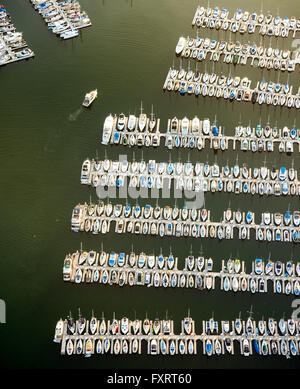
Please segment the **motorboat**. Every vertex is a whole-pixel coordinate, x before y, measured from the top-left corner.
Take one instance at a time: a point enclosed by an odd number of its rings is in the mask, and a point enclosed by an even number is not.
[[[177,55],[181,54],[186,44],[186,39],[184,37],[180,37],[176,46],[175,51]]]
[[[107,145],[109,142],[113,128],[114,122],[114,118],[112,115],[108,115],[110,116],[107,116],[104,122],[102,138],[102,144]]]
[[[82,105],[86,107],[89,107],[92,103],[97,97],[98,95],[98,91],[96,90],[98,89],[94,90],[86,94],[83,102]]]

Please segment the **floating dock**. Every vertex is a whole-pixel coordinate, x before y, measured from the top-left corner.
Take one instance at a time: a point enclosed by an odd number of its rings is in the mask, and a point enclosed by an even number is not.
[[[260,225],[255,223],[255,214],[251,211],[245,212],[228,210],[224,212],[223,219],[219,222],[213,222],[210,217],[210,210],[184,207],[180,208],[167,206],[163,208],[157,206],[153,208],[150,204],[144,207],[119,204],[113,205],[109,203],[105,204],[102,200],[97,204],[78,204],[73,210],[71,220],[71,230],[75,232],[91,232],[95,234],[104,234],[110,232],[111,223],[115,222],[115,233],[130,233],[143,236],[166,236],[223,239],[233,239],[236,231],[240,240],[254,239],[258,241],[299,243],[300,231],[300,212],[296,210],[292,213],[288,212],[284,215],[279,213],[272,214],[268,212],[262,213]]]
[[[167,256],[141,253],[137,254],[133,252],[129,254],[114,252],[76,251],[75,253],[66,255],[63,268],[63,278],[65,282],[84,283],[96,283],[106,285],[125,286],[123,285],[169,288],[188,288],[200,290],[214,290],[216,286],[216,279],[220,279],[220,289],[224,291],[260,293],[268,293],[268,280],[272,285],[271,291],[277,294],[293,295],[298,296],[300,292],[300,263],[289,262],[285,265],[279,261],[274,262],[257,259],[252,262],[252,273],[246,273],[245,262],[237,259],[222,260],[220,272],[213,271],[213,260],[209,258],[189,256],[185,258],[185,265],[183,269],[178,269],[178,258],[171,253]]]
[[[207,28],[219,30],[229,31],[234,33],[238,32],[242,34],[247,33],[251,34],[255,32],[255,30],[259,28],[259,34],[266,36],[272,37],[272,36],[285,38],[289,36],[295,37],[300,30],[300,20],[294,17],[288,18],[286,17],[282,18],[278,16],[274,16],[269,13],[267,15],[252,13],[238,9],[234,14],[232,18],[229,18],[229,11],[225,9],[220,9],[217,7],[213,8],[205,8],[199,6],[196,11],[192,22],[192,26],[196,26],[198,28]]]
[[[133,113],[126,117],[123,113],[114,116],[110,115],[105,119],[102,136],[102,144],[106,145],[109,144],[119,144],[130,147],[139,146],[143,146],[150,147],[148,146],[158,147],[160,143],[161,134],[159,130],[160,126],[160,119],[155,117],[152,106],[151,114],[148,118],[147,114],[143,113],[143,106],[141,102],[141,112],[139,116],[135,116]]]
[[[232,136],[224,134],[223,126],[219,126],[207,119],[200,119],[196,116],[192,119],[185,118],[179,119],[175,117],[168,119],[165,132],[159,132],[160,119],[157,119],[157,125],[154,132],[148,130],[142,131],[136,124],[134,130],[129,130],[126,124],[121,130],[117,128],[118,119],[122,114],[118,116],[114,115],[113,126],[106,144],[115,145],[146,147],[158,147],[161,143],[161,139],[164,139],[164,146],[169,149],[178,148],[183,148],[203,150],[208,147],[215,150],[220,150],[224,151],[230,148],[234,150],[239,149],[243,151],[262,152],[274,152],[277,148],[279,152],[292,153],[297,149],[300,153],[300,129],[295,127],[290,129],[285,126],[282,128],[272,127],[268,124],[264,127],[259,123],[255,128],[238,125],[235,129],[235,135]],[[124,120],[128,125],[128,117],[124,116]],[[136,118],[136,123],[138,122],[138,118]],[[183,125],[185,122],[185,129]]]
[[[68,39],[73,38],[78,36],[78,30],[86,27],[91,26],[91,22],[88,16],[85,11],[81,11],[79,3],[72,0],[56,1],[58,0],[30,0],[35,9],[36,9],[43,18],[51,31],[59,36],[64,39]]]
[[[241,44],[239,41],[235,42],[218,41],[207,38],[194,38],[188,37],[186,38],[180,37],[176,49],[176,54],[186,59],[193,59],[199,61],[207,59],[214,62],[221,62],[231,64],[249,65],[255,67],[291,72],[295,71],[296,67],[300,62],[300,58],[299,53],[288,50],[281,50],[270,47],[257,46],[256,44],[251,45],[247,43]]]
[[[33,51],[27,47],[27,44],[23,37],[22,33],[17,32],[13,24],[12,24],[10,16],[6,12],[5,8],[0,8],[0,66],[30,58],[35,55]]]
[[[205,97],[205,96],[225,99],[229,101],[240,101],[256,103],[260,105],[265,104],[269,105],[300,109],[300,87],[296,94],[292,94],[293,87],[287,84],[282,84],[263,80],[257,83],[256,89],[251,89],[251,81],[247,77],[241,78],[214,74],[200,73],[197,69],[195,72],[191,70],[186,71],[182,68],[178,70],[174,68],[170,68],[163,86],[163,90],[178,92],[183,96],[185,94]]]
[[[221,168],[218,164],[211,165],[200,163],[193,164],[189,162],[185,163],[178,162],[176,163],[157,162],[153,160],[137,162],[128,162],[127,159],[116,161],[108,160],[110,159],[96,161],[87,159],[83,163],[81,173],[81,183],[98,187],[113,187],[117,188],[126,187],[157,189],[169,189],[173,183],[176,189],[198,192],[228,192],[237,194],[241,194],[287,196],[287,195],[296,196],[300,195],[300,183],[297,177],[297,172],[292,168],[288,169],[284,167],[270,169],[263,167],[251,169],[245,165],[243,166],[236,165],[232,167],[226,166]]]
[[[215,355],[220,356],[232,354],[239,350],[241,355],[246,357],[256,353],[264,356],[271,355],[287,357],[299,355],[300,341],[300,332],[299,323],[291,319],[281,319],[278,324],[273,318],[266,320],[262,319],[258,323],[250,317],[245,321],[239,318],[234,321],[223,321],[219,323],[212,318],[202,322],[202,334],[197,334],[195,328],[195,321],[190,317],[184,318],[181,322],[181,334],[174,334],[174,321],[168,319],[162,320],[158,319],[150,320],[146,318],[142,320],[136,319],[132,321],[125,317],[120,320],[114,318],[106,321],[104,317],[99,320],[93,315],[89,321],[81,316],[75,322],[71,315],[67,319],[58,321],[56,327],[54,341],[61,344],[61,355],[82,355],[86,357],[96,354],[142,354],[142,344],[146,344],[147,354],[154,355],[197,355],[202,353],[208,356]]]

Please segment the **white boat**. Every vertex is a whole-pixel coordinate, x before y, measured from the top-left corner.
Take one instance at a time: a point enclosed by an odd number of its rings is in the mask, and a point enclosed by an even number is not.
[[[295,333],[296,328],[296,324],[294,320],[293,319],[289,319],[287,322],[287,324],[288,330],[291,335],[294,335]]]
[[[146,125],[147,119],[147,118],[146,114],[142,113],[141,113],[139,117],[138,124],[140,131],[144,131]]]
[[[243,348],[243,355],[245,356],[249,356],[250,354],[249,346],[249,342],[248,339],[244,338],[242,342]]]
[[[221,355],[222,351],[222,349],[219,339],[216,339],[215,342],[214,348],[216,355]]]
[[[110,116],[107,116],[104,122],[102,138],[102,144],[107,145],[109,142],[113,128],[114,121],[114,117],[112,115],[108,115]]]
[[[108,352],[110,348],[110,341],[109,339],[105,339],[104,342],[104,352],[107,353],[108,353]]]
[[[235,330],[238,335],[241,334],[242,330],[242,323],[240,319],[236,319],[235,322]]]
[[[249,317],[246,322],[246,333],[248,336],[253,334],[254,332],[253,322],[252,321],[250,317]]]
[[[282,317],[279,322],[279,328],[280,330],[282,335],[285,335],[286,333],[287,325],[286,327],[286,322]]]
[[[76,270],[75,279],[75,283],[80,283],[82,279],[83,274],[81,268],[79,268]]]
[[[96,353],[101,354],[103,352],[102,341],[101,339],[98,339],[96,346]]]
[[[189,354],[193,354],[194,352],[194,343],[192,339],[191,338],[188,342],[188,352]]]
[[[187,335],[190,335],[192,332],[192,319],[188,317],[189,318],[185,318],[184,321],[184,329]]]
[[[275,330],[275,324],[274,319],[270,318],[269,317],[268,323],[268,327],[271,334],[272,335],[274,334]]]
[[[190,256],[186,258],[186,260],[187,266],[189,270],[193,270],[195,264],[195,260],[194,256],[191,256],[190,254]]]
[[[172,254],[170,254],[167,260],[167,265],[170,270],[174,267],[175,262],[174,257]]]
[[[120,352],[121,348],[120,344],[120,340],[118,339],[116,339],[114,343],[114,345],[113,350],[114,354],[118,355]]]
[[[74,350],[74,345],[71,339],[69,339],[66,346],[66,350],[68,355],[72,355]]]
[[[93,316],[90,321],[89,324],[90,329],[90,333],[93,335],[95,334],[97,329],[98,323],[97,319]]]
[[[65,31],[60,34],[60,37],[66,40],[67,39],[73,38],[78,36],[79,35],[78,30],[74,29],[69,30]]]
[[[206,349],[206,354],[209,356],[211,356],[213,351],[212,347],[212,343],[210,339],[207,339],[205,347]]]
[[[210,131],[210,120],[208,119],[204,119],[202,124],[202,128],[203,134],[208,135]]]
[[[184,48],[186,43],[186,39],[184,37],[180,37],[176,46],[176,47],[175,51],[178,56],[181,52],[182,52]]]
[[[150,323],[149,319],[146,318],[143,322],[143,330],[146,335],[149,333],[150,329]]]
[[[98,95],[98,91],[96,90],[98,89],[94,90],[86,94],[83,102],[82,105],[86,107],[89,107],[92,103],[97,97]]]
[[[129,319],[127,317],[123,317],[121,320],[121,330],[122,334],[126,335],[128,333],[129,329]]]
[[[60,319],[57,323],[56,325],[55,332],[54,340],[53,341],[57,343],[61,342],[61,341],[63,334],[64,323],[62,319]]]
[[[150,343],[150,354],[152,355],[156,355],[158,351],[157,346],[157,341],[156,339],[152,339]]]
[[[126,339],[123,339],[122,342],[122,354],[127,354],[129,349],[128,343]]]
[[[133,131],[135,129],[136,123],[136,117],[133,115],[129,115],[128,122],[127,126],[129,131]]]
[[[102,320],[99,327],[99,333],[100,335],[104,335],[106,332],[107,328],[106,323],[104,319],[102,319]]]

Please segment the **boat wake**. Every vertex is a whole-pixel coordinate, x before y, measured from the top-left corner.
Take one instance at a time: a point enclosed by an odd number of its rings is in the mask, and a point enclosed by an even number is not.
[[[71,121],[76,121],[79,115],[82,113],[83,109],[81,107],[74,112],[69,114],[68,120]]]

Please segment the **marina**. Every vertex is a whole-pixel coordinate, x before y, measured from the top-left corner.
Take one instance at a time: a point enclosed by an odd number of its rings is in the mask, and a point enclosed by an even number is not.
[[[214,8],[199,6],[196,11],[192,23],[192,25],[198,28],[206,28],[227,31],[234,33],[238,32],[242,34],[246,33],[251,34],[257,30],[261,36],[265,36],[272,37],[272,36],[285,38],[289,36],[295,37],[300,30],[300,19],[296,19],[294,16],[290,18],[285,17],[275,16],[269,13],[265,15],[262,12],[258,14],[254,12],[252,13],[238,9],[234,14],[232,18],[229,17],[229,11],[225,9]]]
[[[108,202],[106,206],[101,199],[98,204],[77,204],[73,210],[71,220],[71,230],[75,232],[90,232],[94,234],[105,234],[110,231],[111,223],[115,222],[115,233],[129,233],[141,236],[168,236],[183,237],[223,239],[229,240],[234,238],[234,231],[240,240],[246,240],[253,239],[258,241],[299,243],[300,231],[300,211],[288,212],[284,214],[266,212],[262,213],[260,225],[255,223],[255,213],[251,211],[246,212],[232,211],[229,207],[223,214],[223,218],[218,222],[213,222],[210,217],[210,210],[193,208],[189,209],[185,206],[181,208],[167,206],[163,207],[147,205],[141,208],[137,203],[135,206],[118,204],[114,205]]]
[[[28,47],[26,41],[25,41],[21,32],[17,32],[16,29],[11,21],[11,18],[4,7],[5,6],[0,6],[0,66],[30,58],[35,55],[33,51]]]
[[[78,36],[79,34],[78,30],[86,27],[91,26],[91,22],[88,16],[85,11],[81,11],[81,7],[78,1],[72,0],[63,0],[59,1],[55,0],[30,0],[35,9],[43,18],[51,31],[55,34],[59,35],[63,39],[70,39]]]
[[[290,129],[286,126],[279,128],[276,126],[257,124],[256,127],[237,125],[233,136],[224,134],[225,129],[209,119],[200,119],[196,116],[192,119],[185,117],[181,119],[176,117],[168,119],[166,127],[166,132],[159,132],[160,119],[157,119],[157,127],[154,133],[147,129],[142,131],[138,126],[128,129],[128,117],[122,113],[118,115],[110,115],[105,118],[102,135],[102,144],[121,145],[131,147],[157,147],[161,145],[161,140],[164,139],[164,146],[170,149],[183,148],[203,150],[207,147],[216,150],[220,150],[224,151],[230,148],[234,150],[239,149],[243,151],[261,152],[263,151],[272,152],[277,149],[280,153],[293,153],[297,148],[300,153],[300,129],[295,127]],[[124,121],[124,126],[119,127],[119,120]],[[136,117],[135,123],[139,121]]]
[[[219,279],[220,289],[224,291],[262,293],[268,293],[268,281],[272,286],[269,290],[273,293],[300,296],[300,262],[289,261],[285,264],[280,261],[265,261],[258,257],[252,263],[252,273],[246,273],[246,263],[238,258],[234,259],[222,260],[221,269],[218,273],[212,269],[215,260],[201,256],[195,257],[191,254],[184,259],[185,265],[183,269],[178,269],[178,258],[171,253],[167,256],[142,253],[137,254],[132,251],[130,254],[113,252],[79,251],[66,255],[63,268],[63,277],[64,281],[78,284],[83,283],[96,283],[104,285],[115,285],[121,287],[125,285],[168,288],[187,288],[201,290],[214,290],[216,286],[216,280]]]
[[[256,84],[256,88],[251,89],[251,81],[246,77],[242,78],[215,74],[201,73],[197,70],[195,72],[191,70],[186,71],[182,67],[179,71],[174,68],[170,68],[163,86],[163,90],[179,92],[180,96],[185,94],[206,97],[205,96],[225,99],[229,101],[241,101],[261,104],[300,109],[300,86],[296,94],[292,94],[293,87],[286,83],[282,84],[271,81],[268,82],[264,79]]]
[[[143,111],[143,107],[141,103],[141,113],[137,118],[133,113],[126,116],[122,113],[118,115],[110,115],[106,117],[103,127],[102,140],[102,145],[115,144],[120,144],[131,147],[136,146],[151,146],[156,147],[160,145],[160,140],[161,134],[159,130],[160,124],[160,119],[155,117],[152,107],[150,118]]]
[[[180,37],[175,50],[177,56],[187,59],[193,59],[199,61],[207,59],[214,62],[224,61],[222,63],[238,65],[236,64],[246,65],[248,64],[256,68],[262,68],[291,72],[295,71],[297,65],[299,65],[300,61],[299,53],[296,51],[274,49],[270,47],[267,48],[261,45],[242,43],[238,41],[234,42],[218,41],[207,38],[202,38]]]
[[[145,161],[143,160],[139,162],[135,161],[130,162],[126,159],[114,161],[108,159],[102,160],[87,159],[83,162],[81,172],[81,184],[90,185],[96,187],[112,187],[119,188],[127,186],[135,188],[162,189],[171,188],[172,183],[177,190],[187,190],[197,192],[227,192],[237,194],[288,196],[300,196],[300,183],[298,179],[297,171],[293,168],[287,168],[283,166],[278,168],[273,167],[269,170],[266,166],[250,169],[245,163],[242,167],[237,164],[232,167],[228,166],[221,167],[217,164],[212,165],[198,162],[195,164],[188,162],[158,162],[154,160]]]
[[[107,380],[108,371],[119,377],[131,369],[130,377],[143,377],[143,369],[155,369],[160,377],[169,369],[190,369],[193,382],[202,385],[202,369],[263,369],[299,369],[300,327],[297,316],[300,287],[300,259],[297,252],[300,232],[299,179],[300,127],[296,107],[299,79],[298,32],[290,28],[287,39],[260,35],[258,25],[252,36],[214,28],[192,28],[191,21],[199,2],[163,1],[14,0],[3,2],[8,18],[0,17],[0,48],[4,43],[15,53],[31,47],[36,59],[1,68],[1,101],[2,191],[3,218],[6,222],[2,235],[1,323],[3,335],[3,369],[97,369],[97,383]],[[250,104],[227,104],[223,99],[185,98],[162,90],[169,67],[186,70],[183,82],[197,84],[198,70],[203,74],[200,83],[209,76],[208,89],[226,76],[225,87],[246,90],[264,92],[265,102]],[[300,2],[256,1],[247,6],[225,0],[229,20],[237,7],[247,7],[251,13],[264,9],[263,14],[285,15],[292,21],[300,15]],[[184,37],[182,51],[175,57],[174,50],[179,37]],[[273,93],[289,97],[291,109]],[[93,27],[80,31],[83,21]],[[192,58],[204,50],[206,58]],[[192,79],[186,80],[188,71],[193,71]]]
[[[65,320],[60,319],[56,324],[54,342],[61,343],[61,355],[81,355],[89,357],[95,354],[143,354],[146,346],[146,353],[152,355],[195,355],[202,354],[208,356],[219,356],[232,355],[239,351],[242,356],[247,357],[256,353],[265,356],[271,355],[285,357],[299,356],[300,340],[300,332],[299,323],[290,318],[286,319],[282,318],[277,322],[274,318],[262,319],[257,322],[250,316],[244,320],[239,317],[233,321],[225,320],[218,322],[213,317],[208,320],[203,320],[198,327],[202,326],[202,334],[196,334],[196,322],[189,316],[181,321],[181,330],[179,334],[174,333],[174,321],[166,318],[162,320],[158,318],[152,320],[147,317],[142,320],[137,319],[131,320],[126,317],[117,320],[114,314],[113,320],[105,320],[104,316],[99,320],[95,317],[93,311],[90,320],[82,316],[79,309],[79,318],[74,320],[71,313]]]

